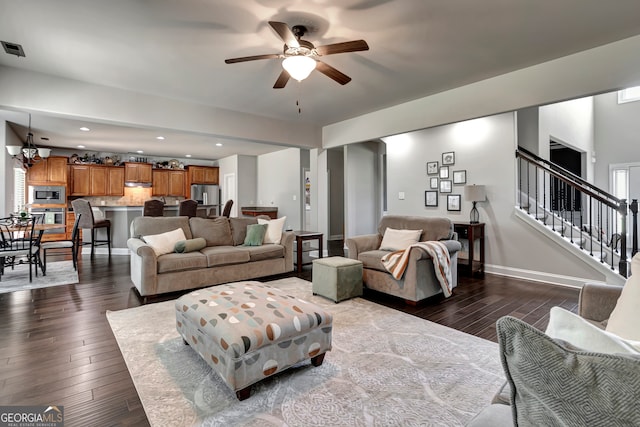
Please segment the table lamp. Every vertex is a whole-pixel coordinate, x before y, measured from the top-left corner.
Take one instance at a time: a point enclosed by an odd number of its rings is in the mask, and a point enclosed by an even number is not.
[[[476,202],[486,201],[486,193],[484,185],[477,185],[468,185],[464,187],[465,198],[473,203],[473,206],[470,212],[470,223],[474,224],[479,223],[479,213],[476,207]]]

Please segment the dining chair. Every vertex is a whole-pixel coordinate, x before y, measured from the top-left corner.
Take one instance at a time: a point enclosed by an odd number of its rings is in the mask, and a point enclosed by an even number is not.
[[[197,211],[198,201],[190,199],[180,201],[179,208],[178,216],[183,216],[194,217],[197,215]]]
[[[79,244],[79,225],[82,214],[76,214],[75,220],[70,240],[65,240],[45,242],[40,245],[42,256],[42,272],[46,277],[47,257],[47,251],[56,250],[71,250],[71,252],[74,270],[77,270],[77,260]]]
[[[225,204],[223,209],[222,216],[225,217],[229,218],[233,204],[234,203],[232,199],[229,199]]]
[[[29,268],[29,281],[32,282],[33,274],[33,266],[35,266],[35,275],[38,276],[39,254],[39,235],[34,234],[34,228],[35,222],[33,218],[28,218],[16,221],[7,218],[0,220],[0,234],[2,237],[2,244],[0,248],[0,277],[4,274],[5,268],[11,266],[13,268],[19,264],[24,264],[23,259],[26,257]]]
[[[78,225],[80,229],[91,229],[91,242],[83,242],[82,245],[91,245],[91,256],[94,257],[95,246],[107,245],[109,256],[111,256],[111,224],[110,220],[104,219],[95,219],[90,202],[85,199],[76,199],[71,202],[75,216],[82,215]],[[103,240],[96,239],[96,229],[100,228],[106,228],[107,240],[101,239]]]
[[[159,217],[164,216],[164,202],[160,200],[151,199],[144,202],[143,211],[143,216]]]

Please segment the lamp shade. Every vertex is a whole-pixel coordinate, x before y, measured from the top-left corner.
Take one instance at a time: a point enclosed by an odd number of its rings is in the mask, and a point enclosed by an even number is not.
[[[464,187],[465,199],[472,202],[480,202],[486,200],[486,191],[484,185],[468,185]]]
[[[20,146],[6,146],[6,148],[9,154],[10,155],[15,157],[16,156],[21,153],[22,147]]]
[[[50,156],[51,150],[52,149],[48,148],[39,147],[38,150],[38,155],[42,158],[47,158]]]
[[[311,72],[315,69],[316,65],[316,61],[310,57],[301,55],[295,56],[290,56],[284,59],[282,63],[282,67],[288,72],[291,77],[299,81],[301,81],[308,77]]]

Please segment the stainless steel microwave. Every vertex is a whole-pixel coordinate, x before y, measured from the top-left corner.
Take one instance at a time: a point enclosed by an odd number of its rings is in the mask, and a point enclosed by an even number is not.
[[[66,204],[65,186],[29,186],[29,195],[28,200],[30,204]]]

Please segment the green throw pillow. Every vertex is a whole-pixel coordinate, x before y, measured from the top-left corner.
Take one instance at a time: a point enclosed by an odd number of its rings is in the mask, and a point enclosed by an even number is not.
[[[247,226],[247,231],[246,235],[243,246],[262,246],[264,238],[267,228],[267,224],[252,224]]]
[[[173,250],[177,253],[185,253],[195,251],[197,251],[206,247],[206,240],[200,236],[199,238],[177,241]]]

